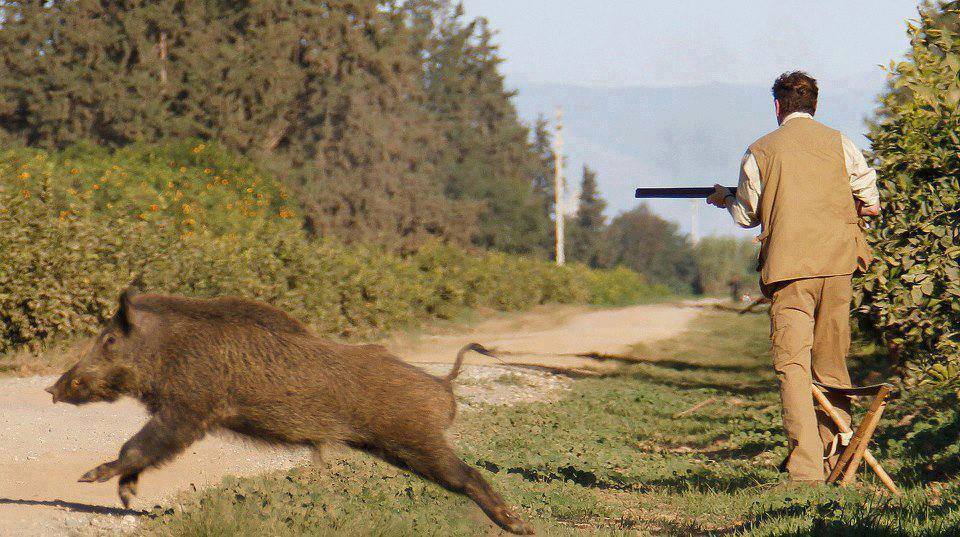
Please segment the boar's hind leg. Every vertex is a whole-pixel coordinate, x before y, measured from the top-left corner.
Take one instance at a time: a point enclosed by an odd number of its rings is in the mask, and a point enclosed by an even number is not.
[[[118,489],[119,496],[125,507],[128,507],[136,491],[139,474],[147,468],[157,466],[171,459],[191,444],[203,436],[205,432],[204,428],[189,424],[182,420],[165,419],[157,414],[137,433],[124,444],[117,459],[103,464],[89,471],[80,478],[80,482],[104,482],[117,475],[121,476]]]
[[[136,496],[139,476],[139,472],[135,472],[133,473],[125,473],[119,478],[118,493],[121,501],[125,508],[129,508],[133,498]]]
[[[399,466],[404,466],[454,492],[464,494],[474,501],[498,526],[511,533],[524,535],[533,534],[533,528],[512,512],[503,499],[482,476],[479,471],[463,463],[444,440],[431,446],[418,446],[415,450],[407,448],[390,454],[385,459]]]

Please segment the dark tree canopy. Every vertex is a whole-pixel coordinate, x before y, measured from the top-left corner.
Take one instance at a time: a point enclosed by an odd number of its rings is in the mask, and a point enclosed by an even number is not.
[[[549,229],[548,215],[541,210],[548,192],[541,188],[542,177],[553,170],[545,170],[544,158],[552,157],[545,128],[539,124],[535,139],[531,144],[529,130],[519,122],[512,100],[514,92],[506,90],[499,66],[502,61],[492,40],[494,35],[483,18],[465,24],[462,7],[441,8],[441,17],[433,19],[425,46],[427,105],[439,121],[445,147],[436,166],[446,193],[451,199],[468,201],[479,210],[479,224],[474,238],[477,245],[518,253],[529,253],[539,250],[544,235]]]
[[[538,208],[543,202],[534,185],[542,173],[543,158],[518,118],[499,72],[500,59],[485,21],[464,22],[460,8],[443,1],[419,0],[403,3],[381,0],[288,0],[275,2],[82,0],[45,2],[7,1],[0,3],[0,140],[57,149],[83,141],[116,148],[132,143],[195,137],[214,140],[254,158],[261,166],[282,176],[299,195],[310,231],[343,240],[378,243],[399,250],[410,250],[431,237],[519,252],[540,251],[550,223]]]
[[[677,224],[667,221],[653,213],[646,205],[642,204],[633,210],[625,212],[613,218],[604,235],[605,253],[601,265],[607,267],[621,265],[635,270],[648,276],[652,282],[665,284],[678,291],[689,292],[696,276],[696,261],[691,248],[684,236],[679,233]]]

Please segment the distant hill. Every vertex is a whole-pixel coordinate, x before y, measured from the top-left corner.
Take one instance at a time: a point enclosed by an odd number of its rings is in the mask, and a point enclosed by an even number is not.
[[[769,86],[725,84],[709,86],[658,88],[650,87],[602,88],[554,84],[521,83],[515,101],[522,118],[532,122],[540,113],[552,119],[556,106],[563,104],[565,120],[565,146],[568,157],[567,176],[571,193],[578,187],[582,163],[588,163],[598,171],[601,193],[609,201],[609,215],[634,207],[633,188],[639,186],[711,185],[713,181],[736,185],[739,163],[747,144],[776,127]],[[884,75],[879,71],[822,86],[818,119],[850,136],[863,148],[867,148],[865,120],[873,111],[876,95],[883,89]],[[690,229],[690,202],[657,201],[651,204],[655,211],[679,223],[686,232]],[[722,213],[703,209],[699,221],[701,234],[738,232]]]

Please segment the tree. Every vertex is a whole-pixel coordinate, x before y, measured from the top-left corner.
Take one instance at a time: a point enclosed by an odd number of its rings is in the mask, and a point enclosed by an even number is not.
[[[651,212],[645,203],[634,209],[617,215],[611,222],[604,236],[606,251],[600,266],[609,267],[621,265],[635,270],[648,277],[649,281],[666,285],[679,292],[690,292],[696,275],[696,262],[686,238],[680,235],[676,224],[667,221]]]
[[[556,163],[552,138],[550,134],[547,120],[541,115],[536,120],[533,131],[532,150],[537,159],[532,179],[532,206],[529,218],[533,236],[539,239],[538,249],[546,257],[553,259],[555,255],[555,229],[554,225],[555,211],[555,171]]]
[[[371,0],[316,2],[186,2],[163,0],[147,2],[7,2],[1,28],[0,119],[8,137],[33,145],[59,147],[85,140],[116,147],[132,142],[191,137],[215,139],[236,150],[258,157],[260,164],[281,173],[299,193],[311,230],[347,241],[377,242],[398,250],[411,249],[431,235],[463,243],[473,221],[458,203],[449,203],[423,155],[434,151],[431,118],[424,108],[420,63],[409,52],[410,31],[402,14]]]
[[[732,237],[722,237],[708,236],[700,240],[693,249],[697,267],[696,287],[705,294],[725,294],[728,290],[730,282],[738,280],[744,288],[756,288],[758,280],[757,266],[758,246],[752,239],[740,239]]]
[[[855,298],[858,315],[879,339],[899,352],[901,370],[911,381],[960,383],[960,194],[960,36],[954,29],[960,2],[953,1],[923,6],[919,24],[907,23],[912,46],[905,61],[891,65],[891,90],[881,97],[881,105],[870,133],[883,206],[881,217],[873,219],[867,234],[876,254],[868,273],[857,279]]]
[[[0,131],[7,140],[42,147],[60,147],[91,138],[118,143],[155,136],[163,105],[151,68],[151,52],[141,53],[157,43],[152,39],[149,18],[163,8],[131,8],[141,22],[135,34],[124,32],[123,22],[127,17],[120,3],[7,1],[0,5]]]
[[[469,202],[480,209],[479,226],[474,235],[474,243],[482,247],[520,253],[533,253],[540,248],[549,217],[537,209],[543,204],[535,185],[541,172],[541,148],[529,141],[530,131],[520,122],[512,100],[514,92],[506,90],[499,66],[502,61],[493,42],[493,34],[484,18],[464,23],[462,5],[442,1],[420,3],[419,13],[426,7],[434,17],[415,17],[420,21],[435,20],[429,28],[429,38],[424,42],[427,106],[438,118],[445,145],[440,154],[437,169],[448,197]]]
[[[570,259],[584,263],[592,267],[598,267],[602,256],[603,238],[605,227],[605,219],[603,212],[607,204],[599,194],[595,172],[585,165],[582,172],[581,188],[577,211],[569,229]]]
[[[446,2],[419,0],[402,4],[384,0],[292,0],[288,2],[206,2],[105,0],[100,2],[3,2],[0,33],[0,135],[5,141],[45,147],[64,147],[84,140],[116,148],[133,142],[196,137],[214,140],[256,159],[261,166],[284,177],[302,202],[309,231],[346,241],[373,242],[404,252],[432,237],[519,252],[536,252],[545,227],[533,186],[541,161],[514,109],[499,70],[500,59],[485,20],[463,22],[462,11]]]

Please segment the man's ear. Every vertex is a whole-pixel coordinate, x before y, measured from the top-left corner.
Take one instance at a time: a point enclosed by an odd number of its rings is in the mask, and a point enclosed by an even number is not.
[[[121,292],[119,299],[119,307],[116,316],[119,326],[124,335],[128,335],[133,330],[133,311],[132,298],[138,293],[134,288],[130,287]]]

